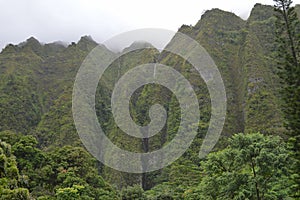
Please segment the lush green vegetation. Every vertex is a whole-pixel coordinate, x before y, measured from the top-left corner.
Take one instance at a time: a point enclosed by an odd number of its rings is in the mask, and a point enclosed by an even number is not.
[[[294,182],[294,192],[296,197],[300,197],[300,174],[299,176],[300,168],[300,129],[300,106],[299,102],[300,96],[300,33],[300,23],[295,8],[291,7],[292,1],[288,0],[283,1],[275,0],[275,9],[277,12],[277,33],[278,55],[279,75],[282,81],[283,86],[282,89],[282,97],[285,104],[283,107],[284,114],[286,121],[285,125],[289,131],[288,133],[290,137],[289,140],[293,151],[292,156],[297,161],[293,163],[293,170],[295,175],[292,177]]]
[[[197,96],[201,115],[198,127],[198,133],[190,147],[179,159],[169,166],[155,172],[140,174],[123,173],[102,165],[86,151],[76,132],[72,116],[72,88],[77,70],[85,57],[97,44],[88,37],[82,37],[78,43],[73,43],[67,47],[55,43],[42,45],[34,37],[19,45],[8,45],[0,54],[0,200],[20,199],[57,200],[93,199],[152,200],[161,200],[184,199],[190,200],[207,199],[299,199],[299,130],[300,30],[299,20],[300,6],[293,8],[288,0],[275,0],[275,7],[256,4],[247,22],[231,13],[215,9],[206,12],[195,26],[182,26],[179,31],[188,35],[198,41],[210,54],[218,66],[226,87],[228,102],[227,116],[222,136],[213,151],[203,160],[197,156],[209,125],[211,106],[208,90],[202,78],[188,62],[173,54],[164,51],[160,52],[149,44],[136,43],[132,44],[150,47],[128,53],[112,63],[99,82],[96,94],[96,111],[99,121],[109,138],[121,148],[136,152],[149,152],[159,149],[168,143],[175,135],[180,124],[180,109],[178,100],[167,88],[153,84],[139,88],[133,95],[130,104],[131,115],[136,124],[145,125],[149,123],[148,111],[151,105],[159,103],[166,109],[168,116],[166,124],[160,132],[147,140],[131,137],[118,128],[112,116],[110,99],[115,83],[131,68],[146,63],[157,62],[174,67],[178,71],[190,82]],[[102,46],[103,53],[108,56],[116,54]],[[113,152],[109,152],[106,156],[113,156]]]

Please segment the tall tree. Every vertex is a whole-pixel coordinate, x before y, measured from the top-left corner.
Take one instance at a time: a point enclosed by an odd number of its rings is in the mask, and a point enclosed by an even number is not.
[[[287,122],[287,127],[289,128],[293,135],[299,135],[300,131],[300,106],[299,102],[300,98],[300,56],[299,52],[300,48],[300,29],[299,20],[295,11],[294,7],[290,7],[292,2],[291,0],[275,0],[275,9],[277,12],[277,35],[278,53],[279,74],[285,85],[283,94],[286,105],[285,109]]]
[[[229,141],[229,146],[223,150],[209,154],[206,160],[201,162],[201,166],[203,169],[203,178],[199,186],[188,191],[186,191],[186,199],[254,199],[258,200],[267,199],[284,199],[289,197],[290,193],[289,169],[290,163],[290,158],[285,144],[280,137],[266,136],[259,133],[252,134],[235,134]]]
[[[282,95],[285,105],[283,105],[283,110],[285,114],[286,122],[286,126],[289,131],[291,138],[290,139],[296,160],[294,176],[296,190],[295,195],[300,198],[300,181],[299,172],[300,166],[299,162],[300,158],[299,150],[300,150],[300,84],[300,22],[294,7],[292,7],[292,0],[274,0],[275,4],[274,6],[275,8],[277,20],[277,33],[278,54],[277,56],[279,68],[279,75],[283,82],[284,87],[283,88]]]

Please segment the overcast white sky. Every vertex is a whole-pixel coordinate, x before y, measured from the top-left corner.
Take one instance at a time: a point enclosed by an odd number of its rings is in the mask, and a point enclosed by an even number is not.
[[[114,35],[127,31],[139,28],[162,28],[176,31],[182,24],[194,25],[200,18],[202,13],[206,10],[213,8],[219,8],[224,10],[233,12],[245,19],[246,19],[255,3],[259,3],[273,5],[273,0],[197,0],[106,0],[0,0],[0,49],[9,43],[17,44],[32,36],[42,42],[65,41],[67,42],[78,41],[81,36],[86,35],[91,35],[95,41],[101,43]],[[300,3],[300,0],[294,0],[294,3]]]

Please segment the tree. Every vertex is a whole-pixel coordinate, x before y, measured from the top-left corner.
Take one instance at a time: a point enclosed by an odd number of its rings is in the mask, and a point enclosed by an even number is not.
[[[55,148],[51,151],[45,152],[37,148],[38,143],[34,136],[17,134],[11,131],[0,131],[0,200],[5,199],[27,199],[32,198],[41,200],[64,199],[112,199],[116,199],[118,195],[117,191],[111,186],[100,176],[97,168],[96,161],[87,151],[80,147],[65,146],[61,148]],[[1,140],[10,141],[12,145],[2,141]]]
[[[7,143],[0,140],[0,200],[10,199],[13,200],[28,200],[30,199],[29,192],[27,188],[22,188],[20,187],[21,183],[21,179],[19,173],[19,171],[17,167],[17,163],[14,156],[11,151],[11,145]]]
[[[201,166],[203,169],[203,178],[198,187],[186,192],[186,199],[255,199],[259,200],[264,199],[282,199],[288,197],[290,193],[290,183],[288,178],[288,174],[290,163],[290,159],[286,145],[281,138],[273,136],[265,136],[259,133],[253,134],[237,134],[232,137],[229,142],[229,146],[223,150],[209,154],[206,160],[201,162]],[[197,192],[197,197],[194,196]]]
[[[144,192],[144,191],[139,185],[135,185],[133,186],[129,186],[126,188],[122,190],[121,197],[122,200],[143,200],[145,199],[143,194]]]
[[[29,171],[30,170],[34,170],[43,164],[44,160],[44,156],[41,150],[38,149],[37,146],[38,143],[35,137],[31,136],[22,136],[19,141],[16,142],[12,147],[13,154],[17,157],[18,163],[20,170],[25,170]]]
[[[287,126],[290,130],[293,135],[299,135],[300,131],[300,103],[299,105],[300,97],[300,33],[300,29],[299,20],[295,11],[294,7],[290,7],[292,1],[288,0],[274,0],[276,4],[275,9],[278,14],[276,15],[277,19],[277,31],[276,33],[277,37],[278,53],[277,57],[279,70],[279,75],[283,82],[284,83],[283,98],[286,104],[284,110],[286,114],[285,116],[287,120]]]
[[[296,13],[294,7],[291,7],[292,1],[290,0],[274,0],[275,4],[275,8],[277,20],[277,36],[278,52],[277,59],[278,57],[279,74],[284,86],[282,92],[282,97],[284,101],[283,110],[285,114],[286,126],[289,131],[290,139],[292,146],[294,152],[293,155],[296,159],[294,166],[294,172],[295,188],[297,188],[295,191],[295,196],[300,197],[300,190],[299,192],[300,184],[299,170],[300,168],[300,153],[299,155],[300,147],[300,78],[300,23]]]
[[[78,185],[74,185],[71,187],[63,188],[59,188],[56,193],[57,200],[93,200],[94,198],[89,197],[86,195],[82,194],[84,189],[84,186]]]
[[[102,177],[98,175],[95,159],[86,151],[83,148],[79,147],[64,146],[64,147],[55,149],[54,151],[50,153],[51,161],[52,168],[54,169],[54,185],[56,189],[56,197],[59,199],[66,199],[67,197],[71,197],[67,199],[109,199],[109,197],[116,199],[117,194],[113,187],[104,181]]]

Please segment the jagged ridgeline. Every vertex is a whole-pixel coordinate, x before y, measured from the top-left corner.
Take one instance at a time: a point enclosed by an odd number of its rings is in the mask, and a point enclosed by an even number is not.
[[[191,37],[200,43],[212,57],[219,69],[225,84],[227,97],[227,114],[222,136],[227,137],[235,133],[259,131],[264,134],[284,134],[283,116],[279,107],[280,103],[278,95],[280,84],[276,73],[274,57],[275,45],[275,21],[273,7],[257,4],[253,9],[248,20],[244,20],[234,14],[217,9],[206,11],[195,26],[182,26],[179,31]],[[79,42],[66,45],[59,43],[41,44],[35,38],[30,38],[25,42],[18,45],[7,45],[0,54],[0,132],[9,130],[26,135],[34,135],[38,140],[38,146],[44,150],[49,150],[67,145],[82,146],[75,128],[71,110],[73,85],[77,71],[84,59],[92,49],[99,45],[87,36],[81,38]],[[210,100],[207,88],[202,78],[188,62],[177,56],[164,51],[160,52],[149,44],[135,43],[132,45],[141,45],[149,48],[137,50],[120,57],[107,69],[97,88],[96,99],[96,108],[99,121],[108,136],[115,144],[124,149],[136,152],[146,152],[158,149],[172,140],[177,131],[180,120],[180,109],[178,101],[171,91],[162,86],[150,84],[139,88],[131,98],[130,109],[132,118],[138,125],[147,125],[149,121],[148,111],[151,105],[158,103],[164,106],[167,111],[168,117],[167,122],[160,132],[146,141],[129,136],[118,128],[112,117],[110,99],[115,83],[130,69],[142,64],[158,62],[173,67],[181,73],[192,85],[199,102],[201,116],[198,134],[190,148],[180,159],[170,166],[160,171],[143,175],[122,173],[106,167],[101,167],[101,174],[110,182],[120,188],[128,185],[141,184],[147,189],[166,181],[188,185],[198,181],[198,153],[210,119]],[[101,46],[103,52],[109,56],[118,54],[108,50],[105,46]],[[190,178],[186,178],[186,172],[181,172],[183,164],[187,167]],[[300,14],[300,7],[296,5],[296,9]]]

